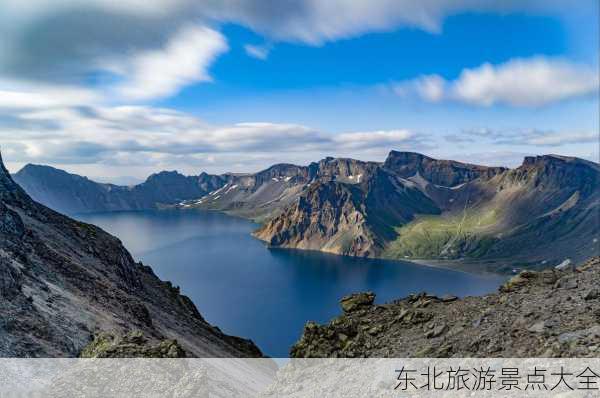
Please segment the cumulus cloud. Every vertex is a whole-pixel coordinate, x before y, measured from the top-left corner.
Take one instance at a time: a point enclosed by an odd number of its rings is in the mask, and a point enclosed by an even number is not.
[[[400,146],[404,147],[406,143],[414,146],[417,142],[419,147],[424,147],[425,143],[422,141],[426,138],[422,135],[418,135],[411,131],[403,129],[397,130],[384,130],[364,132],[354,132],[338,134],[332,137],[333,141],[337,144],[338,148],[348,149],[365,150],[372,148],[397,148]]]
[[[457,101],[479,106],[490,106],[496,104],[501,104],[519,107],[536,107],[571,98],[597,94],[599,89],[600,79],[596,70],[589,66],[572,63],[564,60],[536,57],[527,59],[514,59],[496,66],[486,63],[474,69],[464,69],[456,80],[448,81],[437,75],[424,76],[413,80],[396,84],[393,89],[400,95],[415,94],[427,101],[436,102],[443,100]]]
[[[190,83],[212,80],[208,73],[208,68],[218,55],[228,50],[228,46],[223,35],[216,31],[205,27],[190,26],[182,29],[161,49],[143,52],[112,66],[113,71],[123,76],[125,80],[115,88],[119,97],[136,100],[149,99],[171,95]]]
[[[129,64],[132,72],[147,73],[149,65],[161,69],[166,65],[157,61],[158,54],[170,55],[178,53],[179,44],[197,52],[196,57],[206,51],[206,61],[201,61],[190,55],[186,69],[171,77],[170,88],[179,83],[206,80],[206,67],[198,71],[198,66],[208,64],[224,47],[213,31],[205,30],[214,40],[216,48],[207,44],[194,46],[193,32],[182,38],[181,26],[213,26],[228,23],[241,24],[268,38],[270,42],[289,41],[317,45],[374,31],[385,31],[404,26],[439,32],[445,17],[463,12],[502,12],[522,11],[557,14],[572,7],[563,1],[555,0],[331,0],[268,1],[262,0],[155,0],[151,1],[133,0],[3,0],[0,7],[0,73],[11,78],[65,84],[82,84],[93,79],[111,80],[104,69],[107,58],[121,64]],[[250,45],[246,51],[260,58],[266,56],[265,48]],[[581,0],[577,9],[595,9],[594,0]],[[169,92],[168,88],[158,87],[157,92]],[[191,78],[190,72],[201,72]]]
[[[451,96],[464,102],[487,106],[497,103],[502,103],[517,106],[538,106],[568,98],[597,93],[600,82],[597,70],[587,66],[579,65],[560,60],[552,60],[541,57],[529,59],[516,59],[498,66],[485,64],[475,69],[465,69],[453,84]]]
[[[349,155],[362,157],[365,151],[379,156],[395,148],[424,149],[427,145],[426,137],[407,130],[364,131],[329,134],[303,125],[265,122],[239,123],[221,126],[210,125],[191,115],[169,109],[140,106],[119,106],[113,107],[90,106],[86,107],[57,107],[50,109],[32,109],[9,113],[16,120],[9,126],[0,122],[0,138],[8,159],[20,163],[28,162],[58,164],[108,164],[132,167],[143,165],[163,168],[176,168],[177,164],[206,165],[225,171],[235,164],[251,167],[257,162],[263,166],[282,161],[291,161],[290,156],[304,163],[329,155]]]
[[[78,105],[80,104],[97,102],[101,97],[98,93],[88,89],[75,86],[60,86],[40,84],[34,84],[26,82],[9,81],[0,79],[0,108],[22,109],[39,108],[46,108],[56,106]]]
[[[438,102],[443,100],[446,95],[446,81],[441,76],[435,75],[426,75],[413,80],[399,83],[393,85],[393,90],[397,95],[405,97],[410,97],[416,94],[419,97],[430,102]]]

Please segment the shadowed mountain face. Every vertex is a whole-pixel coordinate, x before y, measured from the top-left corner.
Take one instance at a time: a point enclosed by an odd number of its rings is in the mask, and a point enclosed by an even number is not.
[[[367,162],[351,159],[342,159],[326,158],[317,163],[312,163],[307,166],[299,166],[287,164],[277,164],[263,171],[253,174],[232,176],[224,187],[198,200],[188,202],[183,206],[222,211],[252,219],[261,222],[269,219],[281,213],[286,207],[291,205],[314,183],[320,181],[334,181],[350,185],[361,183],[362,178],[377,168],[380,164],[373,162]]]
[[[505,168],[499,167],[488,167],[463,163],[450,160],[437,160],[417,153],[392,151],[384,163],[383,167],[391,171],[400,177],[405,178],[409,178],[417,175],[422,177],[427,181],[432,184],[448,187],[453,187],[473,180],[482,177],[491,177],[506,170]]]
[[[118,240],[95,226],[75,221],[33,201],[11,178],[0,161],[0,357],[76,357],[92,339],[93,334],[105,331],[123,335],[133,330],[143,333],[150,343],[156,344],[167,339],[174,339],[189,356],[261,357],[261,352],[251,341],[226,335],[206,322],[189,299],[179,294],[179,289],[155,276],[150,267],[135,262]],[[89,181],[79,178],[78,182],[87,187]]]
[[[502,261],[506,266],[537,266],[566,259],[581,260],[597,253],[598,245],[600,201],[599,194],[600,173],[598,164],[578,159],[551,155],[526,158],[521,166],[515,169],[474,165],[448,160],[438,160],[417,153],[392,151],[384,163],[367,162],[351,159],[327,158],[307,166],[278,164],[256,174],[184,177],[174,172],[164,172],[152,176],[143,184],[128,188],[93,183],[82,177],[69,175],[75,184],[49,178],[45,181],[36,176],[28,178],[25,188],[55,207],[76,201],[84,211],[127,209],[141,209],[173,204],[181,208],[196,208],[220,211],[256,220],[264,224],[253,234],[271,246],[325,251],[337,254],[398,259],[427,259],[472,261],[482,263]],[[83,201],[82,187],[92,184],[99,193],[91,195],[93,199],[104,198],[101,206],[90,209]],[[16,174],[20,181],[26,173],[22,171]]]
[[[98,183],[77,175],[47,166],[27,165],[13,176],[15,181],[22,186],[33,199],[57,211],[68,214],[108,211],[153,209],[163,205],[172,205],[185,200],[197,198],[205,195],[209,192],[219,188],[226,183],[227,178],[203,173],[198,176],[185,176],[173,171],[165,171],[152,175],[143,183],[130,187]]]
[[[502,261],[505,266],[545,266],[568,258],[578,261],[599,253],[600,171],[598,164],[578,159],[550,155],[526,158],[521,166],[515,169],[479,166],[429,158],[420,154],[391,152],[384,164],[365,174],[359,184],[333,183],[343,185],[336,189],[306,189],[299,200],[262,226],[254,235],[273,246],[320,250],[346,255],[384,257],[394,259],[436,259],[445,261],[458,260],[481,263]]]

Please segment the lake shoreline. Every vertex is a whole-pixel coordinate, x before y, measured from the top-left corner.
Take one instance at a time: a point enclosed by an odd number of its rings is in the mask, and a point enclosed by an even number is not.
[[[496,291],[506,278],[499,275],[473,273],[401,260],[360,258],[313,251],[276,248],[269,248],[261,241],[250,235],[257,225],[246,219],[212,211],[149,210],[145,211],[113,212],[80,215],[77,219],[97,225],[120,239],[136,259],[151,267],[162,280],[169,280],[193,301],[208,322],[215,324],[226,333],[245,337],[255,342],[265,354],[275,358],[289,355],[289,349],[298,339],[307,321],[326,322],[338,315],[341,298],[352,293],[370,291],[376,293],[378,302],[384,303],[424,291],[434,295],[481,296]]]

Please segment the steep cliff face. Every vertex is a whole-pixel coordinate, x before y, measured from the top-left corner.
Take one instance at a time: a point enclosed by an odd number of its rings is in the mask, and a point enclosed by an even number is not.
[[[300,197],[279,216],[274,218],[253,234],[273,246],[323,251],[338,254],[358,256],[373,256],[381,250],[381,242],[378,242],[367,221],[366,213],[363,204],[363,193],[355,187],[332,181],[327,182],[316,182]]]
[[[312,163],[307,166],[299,166],[288,164],[277,164],[255,174],[237,175],[229,175],[230,179],[224,188],[213,191],[204,197],[184,203],[182,207],[191,207],[222,211],[256,220],[261,222],[279,215],[287,206],[292,205],[299,196],[308,189],[311,182],[325,182],[334,181],[355,184],[360,183],[364,177],[379,165],[374,162],[364,162],[352,159],[325,158],[317,163]]]
[[[344,183],[333,180],[316,181],[290,206],[281,214],[265,223],[259,230],[255,232],[255,236],[273,246],[324,251],[337,254],[370,257],[376,257],[382,253],[386,240],[395,236],[393,226],[410,220],[419,212],[438,212],[435,204],[418,190],[404,185],[399,179],[378,168],[358,174],[365,178],[359,183]]]
[[[600,247],[597,238],[600,233],[600,176],[598,164],[578,159],[549,155],[526,159],[520,167],[497,174],[491,178],[480,178],[453,189],[435,188],[435,195],[431,195],[444,210],[441,216],[422,216],[398,229],[398,238],[389,244],[386,254],[391,257],[430,258],[447,259],[470,258],[478,261],[490,259],[500,260],[507,266],[527,266],[540,267],[547,263],[556,263],[568,258],[577,262],[597,253]]]
[[[276,164],[263,171],[252,174],[226,174],[227,183],[218,189],[213,190],[203,197],[182,203],[180,207],[185,208],[196,208],[221,211],[260,221],[279,213],[282,209],[291,203],[314,177],[316,170],[312,167],[306,167],[287,164]]]
[[[407,178],[419,175],[432,184],[448,187],[452,187],[480,178],[489,178],[506,170],[505,168],[499,167],[489,167],[463,163],[450,160],[442,160],[434,159],[418,153],[391,151],[384,163],[383,167],[390,170],[401,177]]]
[[[334,158],[328,157],[318,162],[314,167],[316,167],[316,177],[324,181],[333,180],[350,184],[358,184],[366,180],[368,175],[372,174],[380,165],[380,163],[372,162],[366,162],[358,160],[345,158]]]
[[[139,330],[151,341],[176,340],[190,356],[260,356],[261,352],[251,341],[226,335],[205,321],[191,301],[168,282],[163,282],[152,272],[151,268],[135,262],[118,240],[95,226],[75,221],[33,201],[11,178],[4,166],[0,164],[0,298],[0,357],[76,357],[97,332],[108,331],[123,335],[132,330]]]
[[[499,292],[485,296],[460,299],[450,296],[439,297],[425,293],[417,294],[385,304],[375,304],[373,293],[361,293],[348,296],[340,301],[344,313],[323,326],[312,322],[307,323],[301,338],[291,349],[291,357],[390,357],[395,358],[418,357],[455,357],[459,358],[480,357],[597,357],[599,353],[600,337],[600,257],[595,257],[573,270],[550,269],[540,272],[524,271],[501,286]]]
[[[418,154],[392,151],[383,165],[365,163],[356,165],[329,158],[319,164],[318,170],[324,169],[323,175],[344,177],[326,178],[342,185],[340,189],[328,191],[327,209],[305,203],[320,203],[319,191],[309,189],[302,192],[300,200],[266,223],[257,231],[256,236],[273,246],[316,249],[342,254],[399,258],[502,262],[508,268],[523,266],[541,267],[548,263],[558,263],[567,258],[577,261],[592,255],[600,248],[598,241],[600,209],[599,168],[597,164],[578,159],[550,155],[526,158],[522,166],[512,170],[494,167],[487,167],[434,159]],[[320,212],[335,213],[332,209],[340,202],[342,207],[336,210],[344,214],[359,214],[354,225],[346,225],[346,217],[330,217],[325,220],[314,215]],[[352,203],[342,199],[349,197],[346,191],[354,192]],[[340,245],[340,235],[351,245]],[[360,181],[349,179],[351,175],[360,175]]]
[[[370,162],[340,158],[327,158],[307,166],[278,164],[255,174],[202,175],[188,178],[173,172],[164,172],[151,176],[145,183],[129,188],[94,183],[82,177],[68,175],[57,178],[22,178],[28,191],[45,203],[62,210],[61,205],[83,211],[154,208],[163,204],[176,204],[181,208],[195,208],[221,211],[255,220],[264,224],[255,235],[272,246],[321,250],[333,253],[363,256],[378,256],[395,259],[428,259],[494,262],[500,260],[507,267],[536,267],[569,259],[580,260],[593,254],[600,244],[597,237],[600,232],[600,173],[598,164],[579,159],[550,155],[526,158],[519,168],[488,167],[432,158],[417,153],[392,151],[384,163]]]

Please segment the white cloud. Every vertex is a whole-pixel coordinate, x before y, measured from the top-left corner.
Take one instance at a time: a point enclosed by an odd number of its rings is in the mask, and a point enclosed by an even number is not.
[[[334,136],[333,139],[341,148],[363,150],[375,147],[393,148],[403,144],[406,142],[414,143],[417,138],[414,132],[404,129],[398,130],[386,130],[363,132],[342,133]]]
[[[246,53],[250,56],[261,60],[265,60],[267,59],[271,49],[271,45],[254,45],[246,44],[244,47]]]
[[[530,145],[551,146],[559,146],[568,144],[591,143],[598,143],[600,140],[600,134],[597,132],[549,132],[545,134],[534,135],[527,138],[526,143]]]
[[[438,102],[444,99],[446,87],[446,81],[438,75],[427,75],[414,80],[403,87],[401,85],[397,86],[396,90],[399,94],[404,90],[406,94],[410,94],[413,90],[422,98],[431,102]]]
[[[11,108],[15,109],[22,108],[46,108],[56,106],[61,106],[76,105],[95,102],[99,100],[100,96],[99,94],[91,90],[79,87],[57,86],[9,81],[0,80],[0,108]]]
[[[229,170],[235,165],[246,171],[283,161],[296,161],[307,163],[329,155],[364,157],[365,151],[383,157],[390,149],[407,148],[425,148],[425,138],[407,130],[393,130],[354,132],[331,134],[296,124],[257,122],[218,126],[210,125],[191,115],[167,109],[138,106],[124,106],[112,107],[92,106],[86,107],[55,107],[51,109],[36,109],[6,112],[16,119],[10,126],[0,122],[0,137],[2,149],[11,155],[7,160],[21,164],[27,162],[38,163],[84,165],[96,164],[98,168],[92,174],[100,176],[105,165],[127,167],[127,174],[131,176],[130,168],[143,167],[174,169],[182,165],[209,166],[222,172]],[[0,121],[4,115],[0,109]]]
[[[228,0],[219,2],[219,6],[208,7],[207,11],[212,18],[241,23],[276,40],[289,41],[296,41],[317,45],[330,41],[357,36],[364,33],[376,31],[385,31],[400,27],[412,27],[435,33],[440,33],[444,18],[463,12],[499,12],[524,11],[543,14],[552,13],[559,15],[563,11],[572,11],[572,6],[560,0],[377,0],[311,0],[270,2],[262,0]],[[579,7],[594,10],[594,4],[588,0],[582,0]]]
[[[125,76],[125,82],[115,87],[118,95],[126,99],[141,100],[167,96],[175,93],[183,87],[189,84],[204,81],[212,81],[207,69],[217,56],[228,50],[227,42],[223,35],[216,31],[205,27],[194,27],[183,28],[172,38],[163,49],[149,51],[137,54],[123,62],[127,65],[116,65],[113,70]]]
[[[496,66],[487,63],[473,69],[464,69],[456,80],[448,81],[437,75],[424,76],[414,80],[396,84],[393,89],[403,96],[412,91],[427,101],[434,102],[445,100],[452,100],[479,106],[488,106],[499,104],[521,107],[536,107],[571,98],[597,94],[599,89],[600,79],[596,70],[589,66],[572,63],[565,60],[536,57],[527,59],[514,59]]]
[[[504,129],[476,128],[462,131],[457,137],[460,140],[467,142],[486,142],[498,145],[523,146],[552,146],[556,147],[573,144],[599,143],[600,133],[592,131],[562,131],[535,129]],[[448,138],[452,139],[453,135]]]
[[[599,79],[597,71],[592,68],[567,62],[562,60],[553,60],[540,57],[528,59],[516,59],[498,66],[485,64],[475,69],[465,69],[453,84],[451,96],[464,102],[487,106],[497,103],[502,103],[517,106],[538,106],[565,99],[589,94],[597,92],[599,87]]]
[[[61,0],[4,0],[0,5],[0,73],[12,78],[51,82],[84,83],[89,75],[95,73],[106,60],[164,50],[167,44],[180,39],[180,26],[208,26],[225,23],[241,24],[265,36],[270,42],[287,41],[317,45],[370,32],[391,30],[400,27],[412,27],[438,33],[446,16],[467,12],[492,12],[501,13],[524,11],[539,14],[561,15],[565,13],[597,11],[595,0],[580,0],[575,10],[570,3],[559,0],[330,0],[267,1],[263,0]],[[265,51],[254,46],[248,50],[260,57],[265,55]],[[157,64],[155,59],[147,62]]]

